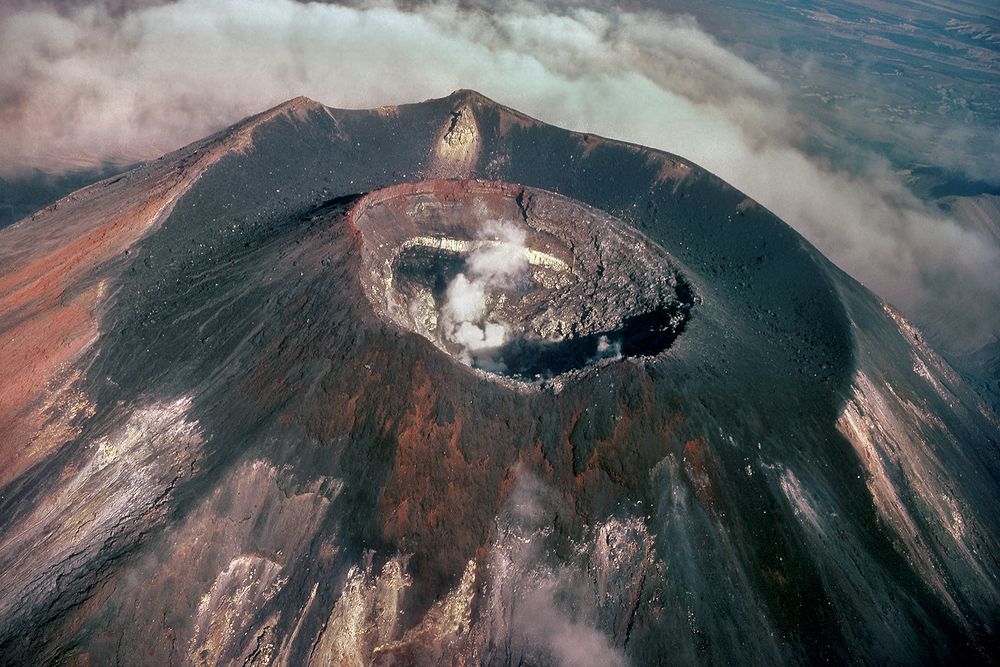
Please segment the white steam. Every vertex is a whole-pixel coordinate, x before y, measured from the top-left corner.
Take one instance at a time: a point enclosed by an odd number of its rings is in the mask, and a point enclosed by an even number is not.
[[[451,282],[446,291],[446,300],[441,309],[440,325],[446,338],[462,346],[464,360],[470,364],[479,352],[497,349],[509,340],[510,325],[502,321],[492,321],[488,310],[489,300],[495,291],[513,288],[528,270],[524,231],[512,224],[489,220],[482,228],[479,235],[482,244],[466,259],[467,272],[458,274]],[[500,363],[487,356],[487,366],[496,366]]]
[[[524,468],[518,470],[514,488],[497,520],[497,537],[490,549],[488,559],[488,591],[482,614],[483,622],[496,645],[506,645],[510,661],[526,664],[550,664],[562,667],[624,667],[627,663],[621,646],[615,645],[599,621],[601,609],[614,596],[597,593],[594,579],[604,579],[615,566],[586,568],[579,563],[550,564],[552,508],[560,506],[555,492]],[[621,593],[627,598],[629,590]]]
[[[601,335],[598,340],[597,346],[594,355],[587,360],[586,365],[592,365],[606,359],[617,359],[622,357],[622,344],[621,340],[612,340],[606,335]]]
[[[286,0],[184,0],[108,10],[101,0],[82,0],[68,7],[39,1],[0,13],[0,175],[11,176],[38,168],[49,172],[154,157],[286,99],[303,94],[332,106],[364,108],[442,96],[457,88],[472,88],[548,122],[661,148],[687,157],[727,180],[781,216],[835,262],[924,324],[938,324],[938,336],[972,346],[1000,332],[1000,253],[997,244],[921,202],[882,158],[872,155],[862,167],[839,168],[802,150],[812,121],[791,111],[785,90],[757,68],[726,50],[691,20],[655,12],[604,11],[582,7],[503,2],[490,11],[463,9],[451,2],[431,2],[407,11],[389,1],[356,7]],[[479,325],[483,344],[500,331]],[[476,331],[467,327],[462,335],[474,339]]]

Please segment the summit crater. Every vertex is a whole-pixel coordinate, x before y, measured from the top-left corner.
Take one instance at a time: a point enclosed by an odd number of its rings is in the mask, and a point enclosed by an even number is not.
[[[363,241],[364,289],[377,314],[393,324],[423,336],[444,353],[492,378],[503,377],[534,385],[562,376],[572,377],[598,365],[630,357],[653,357],[667,350],[683,329],[695,300],[694,291],[667,252],[644,235],[610,215],[569,198],[540,189],[496,181],[466,180],[436,180],[390,186],[359,199],[349,214]]]

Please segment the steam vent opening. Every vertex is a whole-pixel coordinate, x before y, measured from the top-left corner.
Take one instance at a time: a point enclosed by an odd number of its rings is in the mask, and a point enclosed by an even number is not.
[[[370,193],[355,203],[350,215],[363,240],[364,288],[378,315],[431,341],[442,351],[470,367],[525,383],[539,382],[626,357],[655,356],[668,348],[682,331],[693,301],[692,291],[665,251],[631,227],[603,212],[551,192],[499,182],[449,180],[396,185]]]

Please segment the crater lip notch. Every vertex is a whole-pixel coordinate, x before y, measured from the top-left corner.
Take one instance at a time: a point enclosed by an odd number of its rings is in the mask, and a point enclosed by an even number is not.
[[[370,192],[353,203],[347,217],[362,240],[362,286],[377,315],[393,325],[421,335],[450,357],[494,380],[530,387],[580,377],[590,369],[625,358],[650,358],[664,353],[682,332],[695,302],[694,290],[667,252],[634,228],[607,213],[550,191],[498,181],[464,180],[433,180],[398,184]]]

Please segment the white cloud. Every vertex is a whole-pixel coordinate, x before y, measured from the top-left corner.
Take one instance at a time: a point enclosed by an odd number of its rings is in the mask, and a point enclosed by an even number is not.
[[[873,157],[864,170],[840,171],[798,149],[806,122],[789,109],[783,89],[754,66],[727,51],[689,19],[653,13],[607,12],[581,7],[551,9],[511,2],[494,11],[464,10],[444,1],[407,12],[391,4],[357,7],[275,0],[183,0],[110,14],[96,4],[58,11],[42,5],[6,13],[0,26],[0,172],[3,176],[34,168],[50,171],[154,157],[288,98],[303,94],[333,106],[361,108],[439,97],[457,88],[472,88],[548,122],[662,148],[695,161],[745,191],[794,226],[837,263],[922,323],[948,321],[966,345],[1000,332],[1000,249],[917,200],[884,162]]]

